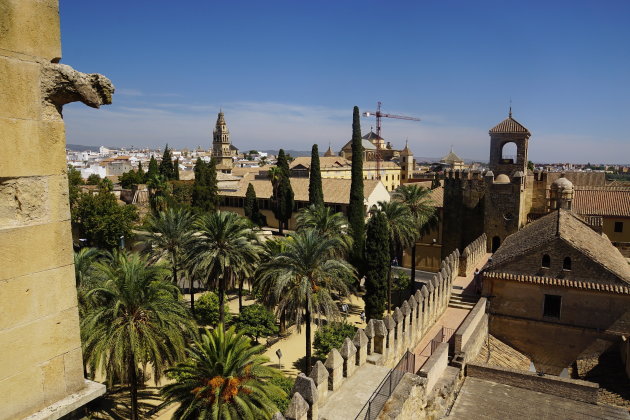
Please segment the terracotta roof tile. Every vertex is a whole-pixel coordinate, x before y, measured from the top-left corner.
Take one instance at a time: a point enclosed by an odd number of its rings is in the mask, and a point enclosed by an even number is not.
[[[322,187],[324,195],[324,202],[332,204],[348,204],[349,200],[351,179],[344,179],[322,178]],[[268,198],[272,196],[273,192],[271,181],[267,179],[242,179],[236,191],[223,191],[218,194],[225,196],[245,197],[246,192],[249,182],[253,185],[257,198]],[[299,201],[308,202],[309,199],[308,194],[309,178],[290,178],[292,188],[294,192],[294,200]],[[369,198],[380,181],[376,180],[364,180],[364,196]]]
[[[491,129],[490,128],[489,133],[525,133],[529,135],[531,134],[528,129],[521,124],[510,116],[504,120]]]
[[[575,188],[574,193],[574,198],[572,203],[573,211],[581,215],[594,216],[592,215],[609,216],[630,217],[630,188],[624,187],[590,187],[588,188]]]
[[[593,282],[579,281],[555,278],[538,276],[520,275],[511,273],[495,272],[484,272],[483,277],[489,279],[496,279],[545,285],[566,287],[614,293],[621,294],[630,295],[630,287],[625,285],[597,283]]]

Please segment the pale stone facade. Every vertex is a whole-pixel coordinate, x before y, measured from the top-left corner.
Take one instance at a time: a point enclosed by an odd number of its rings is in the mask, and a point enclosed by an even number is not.
[[[85,75],[58,63],[61,55],[58,0],[0,0],[0,138],[3,146],[0,155],[0,287],[0,348],[0,420],[32,416],[36,418],[58,418],[103,393],[104,386],[84,380],[73,262],[65,155],[65,131],[60,111],[65,103],[80,100],[93,108],[111,102],[112,84],[101,75]]]

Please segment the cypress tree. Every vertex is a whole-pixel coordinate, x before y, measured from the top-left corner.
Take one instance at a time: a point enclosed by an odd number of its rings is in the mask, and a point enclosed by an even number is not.
[[[178,180],[180,179],[179,168],[179,159],[178,157],[175,161],[174,166],[174,170],[173,174],[174,174],[173,178],[174,180]]]
[[[438,175],[439,174],[435,173],[433,178],[431,186],[431,190],[438,188],[441,185],[439,180]]]
[[[207,164],[198,158],[194,167],[195,179],[193,186],[192,197],[192,207],[204,212],[215,210],[218,204],[218,188],[216,172],[216,165],[214,159],[213,159]]]
[[[168,180],[173,180],[175,176],[175,172],[172,159],[171,152],[167,144],[164,151],[162,159],[159,166],[159,172]]]
[[[146,181],[146,175],[143,169],[141,161],[139,161],[138,164],[137,174],[139,182],[141,183],[145,183]]]
[[[288,225],[288,222],[292,215],[294,202],[294,194],[291,185],[289,175],[289,167],[287,159],[283,149],[280,149],[278,155],[277,166],[280,170],[279,178],[277,181],[276,193],[274,207],[274,213],[279,222],[279,233],[283,234],[284,227]]]
[[[312,147],[311,157],[309,187],[309,204],[319,206],[324,206],[324,201],[322,183],[321,177],[320,162],[318,149],[318,145],[314,144]]]
[[[390,261],[389,236],[389,226],[385,215],[381,212],[377,212],[370,219],[367,226],[367,238],[365,244],[365,283],[366,293],[364,297],[366,315],[367,319],[381,319],[385,310],[387,295],[387,279]]]
[[[145,178],[146,180],[147,181],[159,174],[159,170],[157,160],[152,155],[149,164],[148,171]]]
[[[264,216],[260,212],[259,207],[257,201],[257,197],[253,185],[249,182],[246,194],[244,205],[244,210],[245,216],[251,220],[255,224],[259,226],[264,225]]]
[[[351,261],[359,273],[363,273],[363,260],[365,225],[364,200],[363,175],[363,151],[361,135],[359,107],[355,106],[353,111],[352,136],[352,153],[351,186],[348,213],[348,219],[353,239],[353,248],[351,254]]]

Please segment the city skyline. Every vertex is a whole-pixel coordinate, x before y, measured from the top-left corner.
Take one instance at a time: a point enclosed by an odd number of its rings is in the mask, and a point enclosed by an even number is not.
[[[630,6],[621,2],[606,3],[606,9],[584,2],[528,3],[529,8],[514,2],[485,2],[474,7],[461,2],[416,4],[401,2],[385,7],[366,1],[359,7],[335,3],[301,4],[285,3],[236,5],[189,3],[187,8],[174,8],[164,1],[149,4],[112,2],[105,11],[87,3],[67,2],[61,3],[63,62],[73,62],[78,69],[109,74],[117,88],[112,106],[97,113],[72,104],[64,110],[69,144],[137,146],[209,147],[216,113],[223,108],[235,144],[241,149],[284,149],[307,150],[314,143],[337,150],[350,138],[352,105],[370,112],[381,99],[384,112],[420,117],[422,122],[383,120],[383,138],[402,148],[407,137],[416,156],[444,156],[452,146],[461,157],[486,161],[488,154],[488,130],[507,116],[511,101],[515,118],[532,131],[530,158],[537,162],[624,163],[630,151],[624,120],[630,109],[627,99],[630,89],[630,56],[623,45],[630,33],[624,22]],[[117,27],[105,35],[93,30],[89,17],[96,13]],[[363,133],[376,124],[373,118],[362,118]],[[456,6],[458,14],[449,13]]]

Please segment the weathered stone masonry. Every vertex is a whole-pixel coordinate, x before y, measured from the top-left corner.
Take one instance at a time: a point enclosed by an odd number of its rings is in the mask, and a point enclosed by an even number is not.
[[[65,154],[65,132],[60,109],[66,103],[79,100],[94,108],[111,102],[113,87],[107,78],[96,74],[83,74],[58,63],[61,57],[58,0],[0,0],[0,224],[0,350],[0,420],[31,416],[35,418],[56,418],[75,409],[104,391],[104,386],[84,380],[73,264]]]

